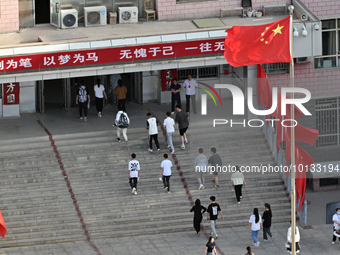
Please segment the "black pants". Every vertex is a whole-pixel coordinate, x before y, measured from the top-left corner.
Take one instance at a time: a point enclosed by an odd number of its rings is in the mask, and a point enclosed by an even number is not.
[[[103,98],[98,98],[96,97],[95,99],[96,103],[96,107],[97,113],[100,112],[102,112],[103,106]]]
[[[267,232],[268,234],[272,239],[273,236],[270,230],[270,227],[263,227],[263,238],[264,240],[268,240],[267,236]]]
[[[78,102],[79,106],[79,113],[80,117],[83,117],[83,110],[84,112],[84,117],[87,117],[87,104],[88,102],[86,101],[84,102]]]
[[[123,108],[121,109],[125,112],[126,112],[125,105],[126,99],[118,99],[118,110],[121,106]]]
[[[129,179],[129,182],[132,190],[134,187],[137,191],[137,184],[138,180],[137,182],[138,178],[137,177],[133,177]]]
[[[240,196],[242,196],[242,186],[244,185],[240,184],[242,185],[235,185],[234,187],[236,196],[237,202],[240,202]]]
[[[196,114],[197,113],[196,108],[196,101],[195,97],[196,99],[195,95],[186,95],[186,112],[190,112],[190,101],[192,101],[193,111]]]
[[[179,96],[172,96],[172,99],[171,112],[174,112],[175,106],[175,102],[177,102],[177,105],[181,107],[181,100]]]
[[[152,139],[154,140],[157,148],[157,149],[161,148],[159,146],[158,138],[158,134],[153,134],[155,135],[149,135],[149,148],[152,149]]]
[[[333,242],[335,242],[337,237],[333,234]],[[333,230],[336,231],[336,230],[333,225]],[[340,237],[338,237],[339,243],[340,241]]]
[[[167,191],[170,191],[170,177],[172,176],[163,176],[163,181],[164,187],[167,187],[168,188]]]
[[[298,242],[296,242],[296,251],[300,250]],[[291,251],[291,246],[292,246],[290,243],[290,248],[287,248],[288,251]]]
[[[202,215],[197,215],[199,216],[194,216],[193,223],[194,228],[198,234],[200,231],[200,225],[202,221]]]

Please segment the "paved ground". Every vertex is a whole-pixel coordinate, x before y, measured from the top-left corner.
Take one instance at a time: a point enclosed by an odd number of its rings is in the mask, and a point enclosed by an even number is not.
[[[41,136],[46,135],[36,121],[37,116],[43,122],[53,135],[82,132],[93,132],[101,130],[108,130],[112,129],[113,118],[116,109],[111,105],[107,105],[104,110],[102,119],[95,116],[95,110],[91,108],[87,123],[80,122],[77,116],[77,109],[72,109],[69,113],[59,109],[48,109],[45,114],[26,114],[18,119],[0,119],[0,140],[16,139]],[[161,235],[154,235],[102,240],[92,240],[101,254],[166,254],[203,254],[205,244],[207,240],[206,236],[197,237],[193,232],[165,233]],[[311,202],[308,218],[308,223],[313,228],[304,230],[300,227],[302,252],[299,254],[340,254],[340,243],[331,246],[332,226],[324,224],[324,214],[326,203],[337,200],[339,196],[339,191],[333,192],[321,192],[315,193],[307,192],[306,196]],[[5,254],[75,254],[97,254],[87,242],[70,242],[59,245],[45,245],[23,248],[12,248],[0,249],[0,255]],[[245,227],[218,229],[219,238],[216,242],[223,254],[245,254],[245,247],[252,244],[250,232]],[[284,244],[286,240],[286,234],[289,224],[273,225],[272,230],[276,241],[267,243],[261,242],[260,248],[254,248],[254,255],[271,254],[286,254]],[[145,113],[150,109],[163,120],[164,113],[169,109],[168,105],[147,104],[143,106],[128,103],[127,108],[132,121],[131,128],[145,126]],[[196,115],[191,117],[203,125],[207,120]],[[203,221],[203,225],[207,227],[207,223]],[[259,237],[263,236],[260,231]]]

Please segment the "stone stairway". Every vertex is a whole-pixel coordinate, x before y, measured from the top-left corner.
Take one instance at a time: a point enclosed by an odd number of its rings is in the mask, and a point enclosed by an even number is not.
[[[171,180],[171,194],[164,193],[162,183],[158,180],[163,153],[168,153],[164,139],[160,131],[161,152],[147,153],[147,134],[145,128],[130,128],[128,131],[129,143],[115,141],[116,130],[52,136],[58,151],[89,233],[92,239],[186,231],[193,231],[192,222],[191,205],[173,159],[171,158],[174,165]],[[0,143],[0,179],[1,187],[0,206],[8,231],[5,239],[1,239],[1,247],[33,245],[81,240],[86,240],[81,224],[48,136]],[[176,150],[176,156],[192,199],[200,198],[203,205],[208,206],[210,196],[215,195],[226,219],[218,223],[218,228],[241,226],[246,225],[254,207],[258,207],[261,213],[265,202],[271,203],[274,215],[273,223],[290,221],[290,205],[278,175],[274,173],[264,175],[257,173],[245,173],[247,185],[243,191],[242,205],[237,205],[234,194],[231,190],[230,173],[219,174],[220,189],[215,191],[212,175],[207,175],[206,190],[199,190],[193,164],[198,148],[203,147],[206,156],[210,157],[210,147],[216,147],[225,165],[229,164],[248,165],[275,164],[259,129],[231,130],[218,132],[218,137],[207,135],[206,130],[192,128],[188,133],[189,143],[184,150],[180,150],[179,137],[176,132],[174,139]],[[129,188],[127,166],[132,152],[136,153],[141,165],[141,177],[138,186],[138,195],[132,195]],[[203,220],[203,225],[207,227],[207,223]]]

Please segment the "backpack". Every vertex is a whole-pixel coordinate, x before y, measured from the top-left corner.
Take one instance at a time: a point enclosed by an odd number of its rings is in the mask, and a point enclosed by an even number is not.
[[[118,124],[117,126],[121,128],[127,128],[128,126],[128,120],[125,114],[123,113],[121,113],[118,123]]]
[[[87,91],[85,86],[81,86],[79,89],[79,102],[83,103],[87,101]]]

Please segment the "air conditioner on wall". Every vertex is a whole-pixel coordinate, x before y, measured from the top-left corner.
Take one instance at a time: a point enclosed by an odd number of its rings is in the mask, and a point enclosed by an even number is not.
[[[124,23],[137,23],[138,21],[138,8],[135,6],[131,7],[119,7],[119,23],[123,24]]]
[[[84,13],[85,27],[94,26],[102,26],[107,24],[107,11],[105,6],[96,6],[94,7],[84,7]]]
[[[66,9],[64,10],[60,10],[60,20],[61,28],[63,29],[74,28],[78,27],[78,11],[75,9]]]
[[[302,63],[308,63],[313,61],[313,57],[301,57],[294,59],[296,60],[295,62],[299,64]]]

